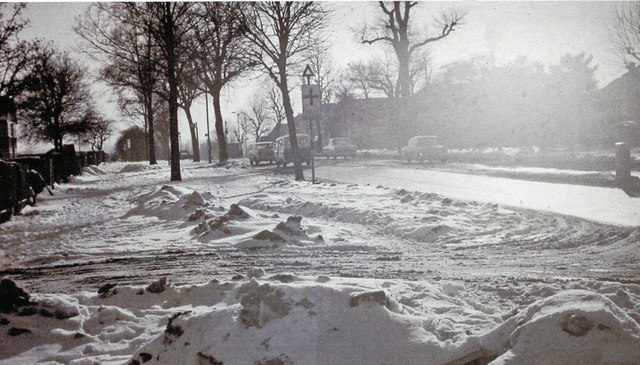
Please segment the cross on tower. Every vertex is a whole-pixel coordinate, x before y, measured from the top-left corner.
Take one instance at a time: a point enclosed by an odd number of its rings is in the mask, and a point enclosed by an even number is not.
[[[308,89],[309,93],[305,95],[304,91],[302,95],[303,100],[305,99],[309,99],[309,103],[312,107],[314,103],[314,98],[320,99],[320,95],[314,95],[314,87],[309,87]]]

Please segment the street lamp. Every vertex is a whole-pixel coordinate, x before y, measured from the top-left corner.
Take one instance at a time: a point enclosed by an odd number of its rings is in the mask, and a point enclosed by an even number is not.
[[[211,163],[212,161],[211,148],[210,129],[209,124],[208,103],[208,97],[206,91],[205,93],[205,107],[206,113],[207,131],[207,135],[206,133],[208,144],[208,162]]]

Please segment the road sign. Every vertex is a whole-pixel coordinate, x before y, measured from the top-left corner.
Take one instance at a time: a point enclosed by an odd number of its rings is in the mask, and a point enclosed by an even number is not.
[[[310,84],[310,78],[315,76],[312,70],[311,69],[310,65],[307,64],[303,72],[302,77],[306,78],[307,80],[307,85]]]
[[[303,114],[308,115],[317,115],[320,109],[321,101],[321,89],[319,85],[302,85],[302,98]]]

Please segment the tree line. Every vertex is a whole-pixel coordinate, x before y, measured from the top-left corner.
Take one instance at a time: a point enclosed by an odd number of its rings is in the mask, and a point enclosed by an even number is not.
[[[292,66],[297,64],[307,52],[321,42],[319,32],[323,27],[327,13],[318,2],[205,2],[201,3],[183,2],[94,3],[78,21],[75,31],[85,40],[95,59],[102,64],[100,78],[117,90],[120,106],[131,114],[140,116],[144,121],[150,164],[156,163],[154,141],[154,120],[161,103],[167,105],[169,120],[171,180],[181,180],[180,171],[177,116],[178,108],[183,109],[189,123],[194,159],[200,160],[196,127],[190,109],[195,99],[206,93],[212,101],[219,162],[225,162],[228,158],[227,145],[228,129],[222,115],[222,90],[249,72],[258,70],[270,78],[279,91],[285,119],[289,122],[289,133],[295,152],[297,140],[289,91],[288,75]],[[303,179],[301,163],[295,163],[296,179]],[[235,130],[238,138],[242,132],[239,126]],[[256,108],[257,118],[262,116]]]
[[[379,19],[354,31],[363,44],[384,44],[386,52],[385,58],[352,63],[343,71],[337,70],[327,56],[323,32],[329,12],[321,2],[172,2],[94,3],[78,18],[74,29],[85,41],[85,50],[99,65],[98,79],[107,83],[116,91],[119,106],[126,116],[142,121],[150,165],[157,163],[155,142],[156,124],[160,114],[165,113],[170,148],[171,180],[180,180],[177,110],[182,108],[188,121],[194,160],[200,160],[200,145],[191,110],[194,101],[205,94],[212,102],[219,161],[228,160],[227,141],[232,135],[239,142],[251,135],[258,140],[273,126],[278,128],[286,121],[293,151],[297,154],[296,128],[290,99],[291,75],[297,75],[299,65],[310,64],[323,91],[323,103],[381,96],[391,99],[423,99],[422,105],[438,105],[429,111],[430,123],[445,124],[452,130],[463,128],[456,120],[467,120],[484,131],[497,128],[522,128],[542,142],[558,139],[558,130],[577,139],[578,120],[589,119],[590,101],[595,88],[591,58],[584,55],[564,57],[560,66],[546,68],[527,63],[509,65],[510,69],[484,67],[474,60],[449,66],[435,79],[429,63],[428,45],[449,37],[464,25],[465,15],[453,9],[442,11],[434,20],[435,32],[428,33],[414,21],[417,2],[377,2]],[[90,96],[86,68],[66,54],[41,41],[24,42],[18,35],[27,23],[19,17],[24,5],[1,3],[0,38],[0,96],[15,99],[25,118],[29,138],[50,141],[59,150],[66,135],[95,141],[98,148],[110,132],[109,121],[98,113]],[[273,86],[262,89],[246,110],[236,114],[238,124],[230,129],[222,116],[221,91],[241,78],[250,76],[260,72]],[[615,13],[613,42],[626,62],[634,62],[638,56],[640,6],[631,3]],[[404,125],[385,125],[383,129],[400,136],[411,122],[405,117]],[[300,158],[294,158],[295,179],[303,179]],[[499,108],[498,100],[511,101],[506,108]],[[555,113],[558,109],[575,111],[574,115]],[[544,125],[532,122],[532,118],[545,121]],[[538,95],[552,89],[555,94]],[[520,119],[515,108],[527,117]],[[456,102],[449,97],[454,94],[460,99]],[[508,123],[517,117],[515,126]]]
[[[84,142],[89,143],[94,151],[101,151],[104,143],[111,133],[110,121],[98,112],[90,95],[86,68],[76,61],[67,53],[58,51],[51,44],[37,40],[27,41],[20,38],[20,34],[29,23],[21,17],[25,4],[0,3],[0,97],[9,101],[18,110],[21,120],[24,120],[25,135],[29,140],[51,142],[55,151],[61,151],[65,137],[73,136]]]

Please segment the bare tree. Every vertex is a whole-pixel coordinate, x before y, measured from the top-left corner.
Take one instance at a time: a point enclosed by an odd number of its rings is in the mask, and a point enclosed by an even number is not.
[[[612,40],[618,52],[621,53],[624,63],[628,65],[630,59],[634,62],[640,63],[640,3],[636,2],[630,2],[622,5],[616,12],[612,28]]]
[[[278,87],[274,84],[272,84],[267,93],[267,98],[269,102],[269,107],[275,123],[275,127],[274,127],[279,137],[282,122],[286,117],[281,95]]]
[[[145,131],[147,135],[147,145],[150,165],[156,164],[154,116],[154,100],[153,93],[159,77],[157,65],[159,61],[156,56],[156,45],[152,35],[150,25],[152,19],[141,10],[134,9],[142,4],[106,3],[93,3],[84,15],[77,19],[77,24],[74,29],[89,45],[88,52],[93,58],[101,62],[103,66],[100,72],[100,78],[116,90],[121,108],[129,116],[143,115]],[[136,104],[142,105],[142,110],[135,107]]]
[[[327,12],[316,2],[285,2],[271,1],[269,2],[251,2],[242,12],[243,17],[242,22],[245,34],[254,47],[248,52],[248,56],[258,64],[262,69],[276,84],[280,89],[288,127],[290,142],[294,159],[295,180],[304,180],[304,178],[297,140],[292,106],[289,91],[288,71],[292,65],[303,60],[308,52],[318,47],[319,40],[316,35],[323,27]]]
[[[191,113],[191,108],[195,100],[203,93],[200,80],[194,59],[186,59],[181,75],[181,79],[178,85],[178,106],[184,111],[189,126],[191,141],[191,145],[193,153],[193,162],[200,162],[200,151],[196,124]],[[157,89],[157,93],[165,100],[169,100],[169,90],[167,89],[168,83],[164,82],[160,83],[161,87]],[[197,46],[192,43],[192,48]]]
[[[387,3],[380,0],[379,5],[384,15],[376,31],[370,31],[365,27],[362,32],[362,44],[372,44],[380,41],[385,42],[393,48],[398,60],[398,76],[397,80],[398,88],[397,96],[402,98],[410,96],[412,91],[411,84],[412,84],[410,72],[411,59],[414,52],[430,43],[440,40],[446,37],[459,26],[464,16],[453,10],[441,13],[440,17],[437,21],[437,25],[441,28],[440,34],[432,37],[421,36],[416,42],[417,35],[410,25],[410,15],[411,9],[420,3],[411,1]]]
[[[273,120],[266,101],[262,94],[256,94],[253,99],[250,108],[250,112],[244,115],[248,121],[248,126],[254,135],[257,143],[264,134],[273,124]]]
[[[249,129],[249,125],[247,115],[241,112],[242,118],[238,118],[238,123],[233,127],[232,132],[235,139],[238,143],[241,150],[243,150],[244,143],[246,142]]]
[[[316,83],[319,85],[322,91],[321,101],[324,105],[332,102],[335,96],[335,91],[337,80],[336,69],[330,56],[329,56],[325,47],[320,46],[317,48],[312,50],[307,60],[315,76]]]
[[[107,139],[111,136],[112,132],[111,124],[114,122],[106,119],[101,116],[96,116],[92,124],[93,125],[90,131],[84,135],[83,141],[90,144],[93,151],[102,151],[103,146]]]
[[[357,88],[361,90],[364,97],[368,98],[377,91],[382,93],[389,98],[395,98],[398,94],[398,85],[395,81],[394,74],[395,70],[391,61],[387,55],[384,62],[377,60],[373,60],[367,63],[360,62],[349,65],[347,77]]]
[[[200,24],[195,30],[195,35],[199,45],[199,53],[196,61],[198,73],[204,86],[206,92],[211,95],[214,110],[216,135],[218,143],[219,162],[224,162],[228,160],[228,153],[226,145],[226,136],[221,108],[221,91],[228,84],[237,78],[244,72],[252,67],[253,62],[245,57],[246,40],[238,23],[239,12],[241,7],[247,5],[243,3],[229,2],[206,2],[201,4],[198,10]]]
[[[410,72],[411,88],[412,94],[420,89],[419,84],[420,80],[422,80],[422,88],[426,88],[430,84],[431,80],[432,73],[430,61],[431,61],[429,56],[426,51],[421,51],[423,52],[419,52],[412,57]]]
[[[170,146],[171,181],[181,181],[180,162],[180,151],[178,131],[178,89],[182,79],[182,72],[192,54],[193,50],[188,47],[187,39],[192,35],[195,25],[192,9],[195,4],[188,2],[150,2],[146,3],[122,3],[133,13],[133,18],[142,24],[152,37],[157,47],[162,74],[168,86],[168,99]]]
[[[19,82],[24,75],[30,64],[34,51],[37,49],[38,43],[29,43],[18,38],[19,34],[28,23],[20,18],[21,13],[25,6],[24,3],[9,4],[7,3],[0,3],[0,96],[12,98],[17,96],[20,92],[21,88],[21,83]]]
[[[24,114],[24,118],[29,133],[27,137],[32,139],[52,142],[56,151],[62,151],[64,137],[68,135],[79,135],[91,129],[91,123],[94,113],[93,106],[88,86],[85,80],[87,70],[65,53],[60,53],[51,48],[45,48],[40,50],[29,73],[25,78],[25,91],[20,104],[20,108]]]
[[[329,104],[335,99],[337,84],[337,76],[335,67],[331,58],[328,54],[325,46],[321,45],[312,51],[308,59],[309,64],[315,76],[315,79],[321,90],[321,104]],[[323,116],[321,113],[320,116],[316,123],[318,142],[318,148],[322,148],[323,132]]]

